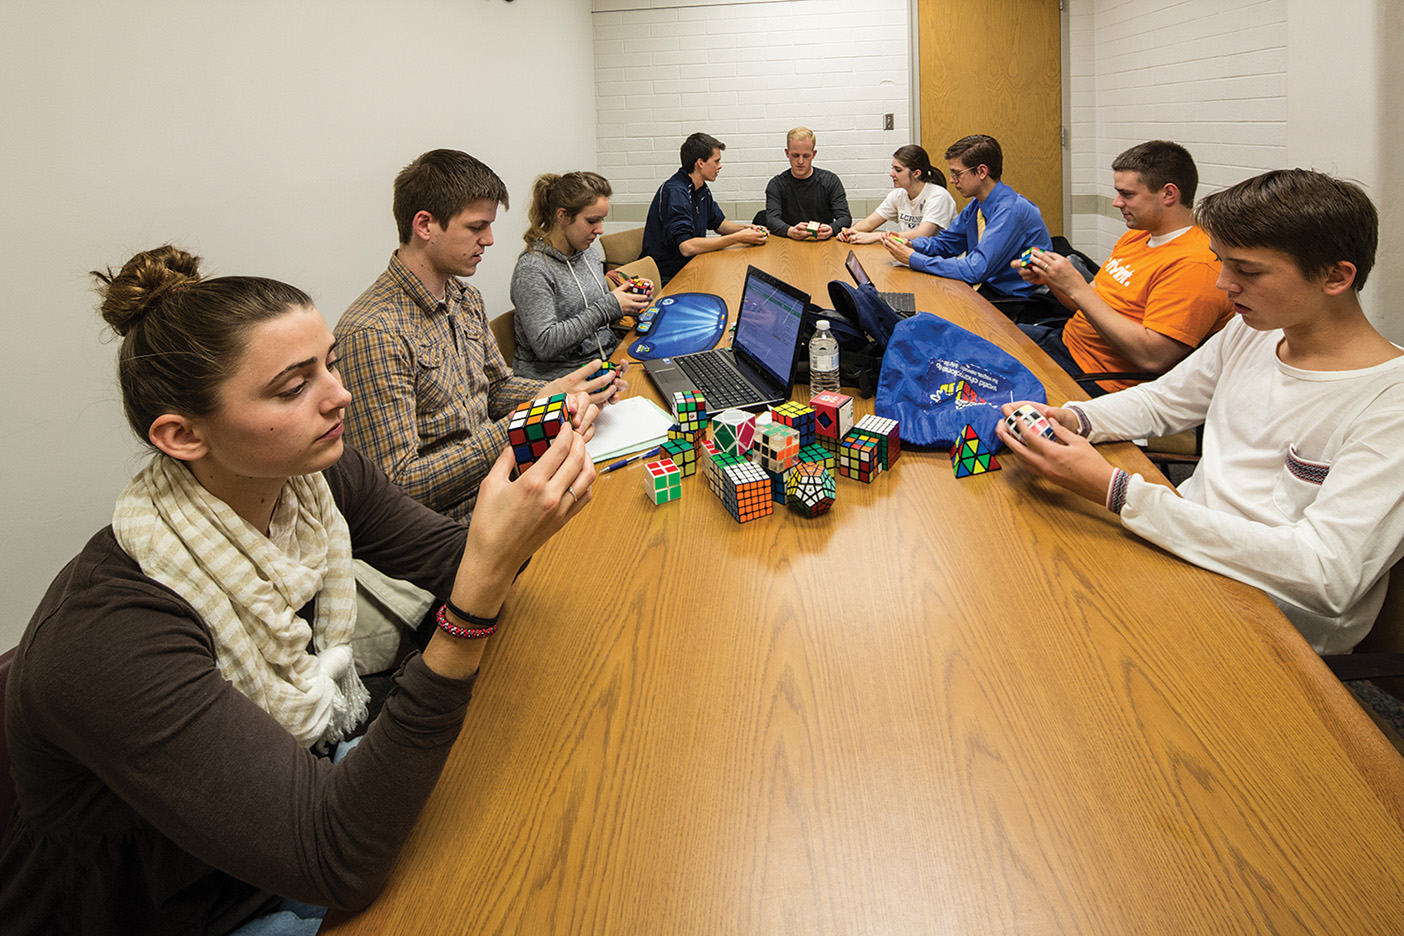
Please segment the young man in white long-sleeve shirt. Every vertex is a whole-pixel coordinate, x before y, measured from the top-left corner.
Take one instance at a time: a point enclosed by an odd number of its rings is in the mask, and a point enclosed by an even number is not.
[[[1114,511],[1128,529],[1190,561],[1267,591],[1319,653],[1347,652],[1368,632],[1383,601],[1390,570],[1404,552],[1404,351],[1380,335],[1365,317],[1358,295],[1373,264],[1378,238],[1377,211],[1359,186],[1308,170],[1280,170],[1261,175],[1203,199],[1195,213],[1223,267],[1218,284],[1232,301],[1236,319],[1167,374],[1155,381],[1087,402],[1040,408],[1053,421],[1056,440],[1013,436],[1001,423],[999,437],[1034,471]],[[1204,423],[1204,458],[1179,493],[1111,467],[1090,443],[1169,434]]]

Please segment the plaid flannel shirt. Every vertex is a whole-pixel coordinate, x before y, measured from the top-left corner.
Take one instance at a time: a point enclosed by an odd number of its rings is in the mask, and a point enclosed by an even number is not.
[[[395,482],[424,505],[466,523],[472,513],[479,485],[506,444],[507,417],[518,404],[537,395],[544,383],[515,376],[503,357],[490,330],[480,292],[450,277],[443,302],[436,299],[395,254],[386,270],[347,310],[335,327],[342,377],[353,396],[345,421],[347,440],[377,462]]]

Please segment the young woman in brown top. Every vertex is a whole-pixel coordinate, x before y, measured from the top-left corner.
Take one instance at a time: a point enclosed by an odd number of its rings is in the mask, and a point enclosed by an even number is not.
[[[511,453],[505,451],[483,484],[471,527],[465,528],[413,502],[341,439],[343,411],[350,398],[337,375],[334,338],[307,295],[285,283],[250,277],[201,278],[197,258],[170,246],[133,256],[118,274],[100,273],[103,316],[121,337],[120,377],[127,420],[156,453],[120,497],[112,525],[97,534],[54,582],[21,641],[6,692],[6,725],[19,801],[0,846],[0,914],[8,933],[230,933],[255,919],[275,932],[316,932],[320,906],[362,907],[379,891],[457,736],[485,643],[521,564],[589,501],[594,472],[580,436],[564,428],[545,457],[513,481]],[[366,702],[346,645],[355,619],[349,557],[355,556],[448,599],[427,649],[405,662],[384,708],[356,748],[335,764],[323,755],[354,731]],[[317,906],[267,918],[283,899]]]

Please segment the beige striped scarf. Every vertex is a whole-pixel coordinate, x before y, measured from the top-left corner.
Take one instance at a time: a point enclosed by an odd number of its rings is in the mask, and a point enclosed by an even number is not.
[[[281,491],[266,537],[205,489],[183,463],[159,453],[136,475],[118,499],[112,523],[118,541],[146,575],[185,598],[203,618],[215,641],[217,668],[232,684],[276,719],[304,745],[322,750],[347,736],[366,715],[368,694],[355,671],[350,644],[356,613],[349,530],[321,473],[290,478]],[[312,597],[317,598],[311,627],[297,613]]]

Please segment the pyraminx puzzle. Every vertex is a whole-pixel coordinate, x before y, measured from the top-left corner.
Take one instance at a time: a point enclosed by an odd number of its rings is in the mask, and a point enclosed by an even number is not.
[[[966,425],[961,436],[951,450],[951,460],[956,479],[991,471],[1000,470],[1000,465],[990,450],[980,439],[973,426]]]
[[[899,425],[896,420],[869,414],[861,418],[855,426],[855,431],[861,431],[878,439],[880,463],[884,470],[890,470],[902,451],[900,447]]]
[[[553,440],[570,419],[566,404],[566,394],[557,394],[521,404],[513,413],[508,423],[508,437],[519,471],[524,471],[543,455]]]
[[[816,517],[828,511],[835,501],[836,487],[832,474],[817,462],[800,462],[788,473],[786,483],[786,503],[789,508],[807,517]]]
[[[669,458],[661,458],[655,461],[644,463],[644,478],[645,492],[656,506],[667,502],[680,499],[682,473]]]

